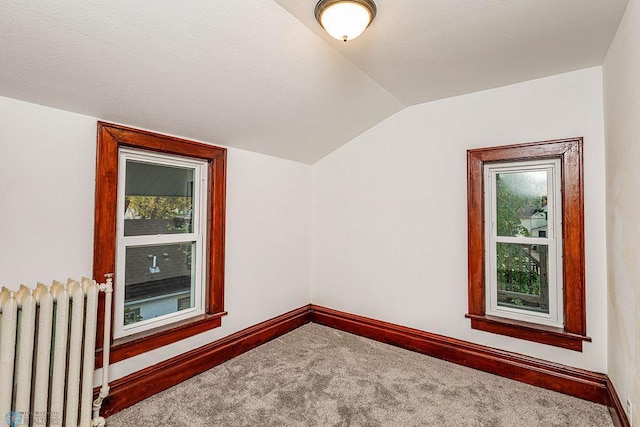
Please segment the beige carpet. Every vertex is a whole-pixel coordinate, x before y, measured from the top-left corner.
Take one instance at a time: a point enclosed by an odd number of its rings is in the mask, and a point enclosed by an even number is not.
[[[108,427],[207,426],[614,426],[606,407],[464,367],[318,325],[308,324],[300,328],[108,418]]]

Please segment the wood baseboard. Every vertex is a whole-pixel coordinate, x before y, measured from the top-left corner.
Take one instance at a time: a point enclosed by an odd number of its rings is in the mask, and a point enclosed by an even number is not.
[[[248,328],[209,344],[114,381],[110,384],[111,392],[103,404],[102,415],[107,417],[166,389],[310,322],[316,323],[462,365],[608,406],[616,427],[629,427],[630,425],[614,387],[607,375],[571,367],[525,356],[390,323],[342,312],[315,305],[308,305]],[[96,396],[99,389],[93,391]]]
[[[458,364],[555,391],[601,404],[607,404],[608,389],[606,375],[541,360],[515,353],[500,350],[418,330],[326,308],[312,305],[311,321],[316,323],[431,356]]]
[[[310,306],[304,306],[211,343],[114,381],[110,384],[111,390],[109,396],[104,400],[101,412],[102,416],[107,417],[145,399],[254,348],[310,322]],[[95,397],[99,389],[94,389]]]
[[[616,391],[614,386],[609,377],[607,377],[607,405],[612,418],[613,422],[616,427],[630,427],[630,423],[625,412],[622,404]]]

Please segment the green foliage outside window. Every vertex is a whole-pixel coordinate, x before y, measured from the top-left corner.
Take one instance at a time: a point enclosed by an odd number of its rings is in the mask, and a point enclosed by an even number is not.
[[[190,212],[192,205],[192,197],[144,196],[128,196],[126,199],[127,206],[125,208],[130,210],[134,214],[136,219],[172,219],[179,215],[186,215]]]
[[[496,173],[496,229],[498,236],[516,236],[531,237],[531,233],[523,224],[522,220],[528,220],[532,215],[542,212],[546,202],[546,180],[540,180],[540,173],[507,173]],[[541,283],[539,259],[533,256],[532,245],[526,251],[523,245],[500,243],[497,248],[497,274],[498,290],[514,292],[531,295],[540,295],[540,287]],[[519,298],[510,297],[508,303],[520,306],[525,305],[525,301]]]
[[[160,196],[128,196],[125,200],[125,213],[136,219],[142,220],[147,219],[167,219],[167,230],[171,231],[186,232],[191,232],[191,220],[192,198],[175,196],[174,197]]]
[[[501,236],[517,236],[515,235],[529,236],[530,234],[526,228],[521,223],[518,213],[522,208],[532,201],[527,197],[512,191],[512,184],[504,181],[506,180],[499,173],[496,178],[497,211],[496,220],[497,233]],[[517,176],[519,174],[509,174]]]
[[[540,295],[540,274],[535,271],[530,271],[528,270],[522,271],[502,269],[498,269],[497,272],[499,289],[504,290],[512,289],[518,292],[533,295]]]

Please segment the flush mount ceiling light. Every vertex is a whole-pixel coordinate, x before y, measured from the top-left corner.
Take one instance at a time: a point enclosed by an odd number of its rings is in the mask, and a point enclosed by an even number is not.
[[[332,37],[345,42],[352,40],[359,36],[371,23],[376,15],[377,9],[375,3],[371,0],[321,0],[316,4],[315,11],[315,15],[316,19],[320,24]]]

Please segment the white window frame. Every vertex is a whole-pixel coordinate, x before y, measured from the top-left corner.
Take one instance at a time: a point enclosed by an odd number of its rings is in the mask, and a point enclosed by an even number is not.
[[[560,159],[547,159],[541,160],[504,163],[488,163],[484,165],[485,217],[485,246],[486,250],[485,263],[485,282],[486,314],[511,319],[529,322],[556,327],[564,327],[563,302],[562,220],[561,167]],[[497,273],[496,269],[497,261],[497,243],[539,244],[548,246],[549,314],[508,307],[497,306]],[[540,171],[547,170],[547,237],[505,236],[498,236],[496,224],[496,174],[502,173]]]
[[[120,148],[118,155],[119,168],[118,173],[117,204],[116,235],[116,284],[114,294],[114,320],[113,333],[114,339],[121,338],[205,314],[206,252],[206,244],[207,238],[206,229],[208,221],[207,214],[208,164],[206,160],[195,159],[183,156],[163,154],[128,148]],[[150,319],[144,320],[124,326],[125,280],[125,266],[126,248],[133,247],[174,244],[178,243],[195,243],[192,255],[192,275],[195,279],[195,284],[192,290],[193,307]],[[126,165],[128,160],[158,165],[194,169],[194,179],[192,219],[192,233],[187,233],[132,236],[124,236],[124,209],[126,178]]]

